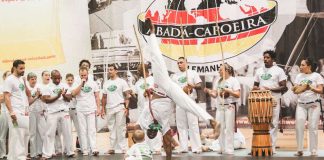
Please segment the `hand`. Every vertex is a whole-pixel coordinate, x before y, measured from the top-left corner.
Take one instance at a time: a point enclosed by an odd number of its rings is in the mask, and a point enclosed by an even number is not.
[[[146,89],[143,95],[145,96],[143,97],[146,97],[150,95],[152,95],[153,91],[152,88],[148,88],[150,89]]]
[[[224,91],[223,91],[221,92],[220,93],[221,97],[228,98],[229,97],[229,93]]]
[[[252,90],[260,90],[260,87],[256,86],[253,86]]]
[[[270,91],[272,90],[268,87],[262,87],[261,90],[270,90]]]
[[[66,95],[67,91],[68,90],[63,88],[62,90],[62,94],[63,96]]]
[[[126,117],[129,116],[129,109],[126,109],[125,107],[124,112]]]
[[[101,118],[104,119],[106,114],[104,110],[102,110],[101,113]]]
[[[188,84],[188,86],[187,84],[184,88],[183,86],[183,91],[187,94],[191,94],[193,91],[193,87],[192,86]]]
[[[35,98],[40,98],[41,96],[40,90],[38,88],[35,95]]]
[[[99,110],[96,111],[96,116],[101,116],[101,111]]]

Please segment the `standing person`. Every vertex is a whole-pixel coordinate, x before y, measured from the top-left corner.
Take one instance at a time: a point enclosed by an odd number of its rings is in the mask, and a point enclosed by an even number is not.
[[[23,125],[18,123],[18,119],[23,119],[24,122],[29,123],[28,113],[29,99],[26,92],[27,92],[25,82],[22,76],[24,75],[25,69],[25,62],[21,60],[15,60],[13,63],[13,73],[6,78],[4,85],[4,97],[6,106],[8,110],[9,132],[9,150],[7,159],[12,160],[25,160],[27,155],[28,147],[29,128],[24,127]]]
[[[27,86],[30,91],[31,95],[35,100],[31,105],[30,103],[29,112],[29,131],[30,153],[30,157],[33,158],[38,158],[37,156],[42,154],[42,142],[41,135],[38,129],[39,118],[39,114],[42,110],[41,105],[41,99],[40,101],[41,94],[40,89],[38,86],[37,81],[37,77],[35,73],[30,72],[27,76],[28,85]]]
[[[89,151],[93,156],[98,156],[99,153],[96,146],[96,130],[95,126],[96,114],[97,112],[97,116],[101,115],[99,91],[98,85],[93,81],[88,79],[88,69],[82,66],[79,70],[79,74],[81,79],[81,83],[76,83],[75,87],[72,92],[72,96],[76,97],[77,105],[76,103],[77,116],[79,124],[80,134],[81,143],[83,155],[89,155]]]
[[[90,74],[91,64],[89,60],[85,59],[84,59],[80,61],[79,64],[79,70],[81,67],[89,69],[88,70],[88,80],[94,81],[94,77],[93,74]],[[78,75],[76,78],[75,76],[75,82],[77,83],[81,83],[81,79]]]
[[[202,147],[199,130],[199,126],[198,117],[190,112],[176,105],[176,123],[179,135],[180,149],[176,152],[183,153],[188,152],[188,136],[191,143],[191,149],[193,153],[201,153]],[[173,81],[178,84],[191,99],[196,102],[197,96],[197,89],[201,89],[201,80],[197,72],[192,70],[188,69],[187,63],[187,59],[184,57],[179,57],[177,61],[179,72],[176,72],[172,77]]]
[[[137,68],[138,76],[139,74],[140,78],[135,84],[135,94],[137,95],[137,99],[138,115],[141,115],[144,109],[144,108],[148,108],[150,104],[149,103],[149,98],[145,91],[145,88],[148,89],[150,89],[154,88],[154,81],[153,76],[149,75],[148,65],[146,64],[144,65],[146,78],[146,87],[145,87],[144,80],[144,75],[143,68],[142,64],[139,64]],[[150,148],[153,152],[153,153],[157,154],[161,152],[162,140],[161,133],[157,133],[157,135],[154,139],[150,139],[145,133],[145,140]]]
[[[304,132],[306,119],[308,119],[309,139],[309,150],[312,156],[317,156],[318,144],[318,127],[321,108],[320,110],[320,95],[323,91],[323,83],[324,85],[323,79],[320,74],[315,72],[317,66],[312,59],[308,58],[304,58],[301,62],[300,67],[301,72],[297,76],[294,83],[293,92],[298,95],[298,102],[296,110],[296,118],[295,116],[296,124],[295,122],[296,127],[297,151],[296,156],[303,156],[304,136]]]
[[[4,158],[8,155],[6,155],[7,151],[7,135],[9,128],[8,124],[7,111],[4,101],[3,91],[4,87],[1,83],[0,88],[0,159]],[[5,71],[2,77],[4,81],[11,73],[10,71]]]
[[[41,99],[40,103],[39,101],[40,107],[40,112],[38,112],[38,118],[37,128],[39,132],[41,139],[41,145],[37,144],[37,151],[40,147],[41,153],[41,154],[37,156],[42,156],[42,148],[44,147],[45,143],[45,136],[47,129],[47,124],[46,120],[47,112],[47,104]],[[50,82],[51,80],[50,76],[50,72],[46,70],[41,73],[42,81],[42,82],[38,84],[38,86],[40,89],[40,93],[42,96],[42,93],[47,86]],[[55,150],[52,150],[53,154],[55,154]]]
[[[281,103],[281,98],[283,93],[287,91],[286,83],[287,77],[284,72],[283,69],[274,64],[276,58],[276,54],[274,51],[268,50],[263,53],[264,65],[264,67],[258,68],[255,75],[254,82],[253,90],[270,90],[272,95],[277,103],[277,104],[273,109],[272,123],[271,125],[272,129],[270,131],[271,140],[273,153],[276,153],[276,143],[278,130],[279,118]]]
[[[77,137],[80,137],[80,133],[79,124],[77,116],[76,106],[77,102],[75,97],[72,97],[72,100],[68,103],[69,109],[69,114],[74,125],[75,129],[77,133]],[[67,89],[70,90],[72,91],[75,88],[76,84],[74,82],[74,75],[70,73],[69,73],[67,74],[66,75],[66,82],[69,88]],[[82,149],[80,148],[76,148],[78,151]],[[71,129],[72,131],[72,128]]]
[[[43,147],[43,159],[51,158],[53,154],[54,148],[55,135],[59,124],[62,130],[64,145],[66,149],[66,155],[69,157],[74,157],[74,153],[72,149],[71,143],[72,143],[71,123],[70,117],[68,111],[68,107],[65,103],[71,100],[71,93],[67,91],[68,86],[64,83],[61,82],[62,77],[58,70],[53,70],[51,73],[52,84],[51,82],[42,92],[42,99],[48,104],[47,109],[47,130],[45,135],[45,139]]]
[[[108,65],[109,80],[104,83],[103,88],[103,92],[102,103],[103,109],[102,113],[107,113],[108,128],[110,132],[110,144],[108,154],[113,154],[118,152],[125,153],[127,148],[127,141],[125,136],[126,134],[126,116],[128,116],[128,109],[130,93],[130,89],[126,81],[118,77],[117,73],[118,71],[116,65]]]
[[[234,154],[234,141],[235,117],[235,112],[236,104],[240,95],[240,84],[234,76],[234,72],[233,67],[226,63],[220,67],[219,73],[221,78],[219,79],[217,83],[212,90],[206,88],[205,90],[208,94],[214,98],[217,98],[217,102],[216,120],[221,123],[221,132],[219,138],[220,151],[218,152],[221,154]]]

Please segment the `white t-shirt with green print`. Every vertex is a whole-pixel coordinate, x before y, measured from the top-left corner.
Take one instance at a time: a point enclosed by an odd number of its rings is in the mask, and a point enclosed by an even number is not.
[[[138,98],[137,105],[140,112],[144,109],[144,107],[148,106],[148,98],[145,98],[144,95],[145,89],[144,91],[145,87],[144,82],[144,78],[140,78],[135,84],[134,86],[135,88],[134,90],[137,95]],[[146,81],[147,85],[146,89],[153,88],[154,88],[154,80],[153,76],[150,76],[146,78]]]
[[[105,82],[103,86],[103,94],[107,94],[107,97],[106,108],[110,109],[113,108],[120,106],[120,104],[124,103],[124,97],[123,92],[130,90],[130,89],[126,81],[120,78],[115,78],[117,79],[113,80],[110,79]]]
[[[29,106],[29,111],[32,112],[37,112],[42,111],[41,102],[40,98],[39,100],[38,98],[33,104]],[[27,86],[31,93],[31,96],[34,98],[36,96],[37,90],[41,91],[40,86],[39,88],[39,84],[36,84],[33,88],[28,85]]]
[[[278,88],[279,86],[279,82],[287,79],[287,77],[283,69],[275,65],[269,68],[263,67],[262,67],[256,70],[256,72],[254,81],[259,83],[259,86],[261,89],[265,87],[272,89],[273,88]],[[282,94],[278,93],[272,92],[272,95],[276,96],[280,96]]]
[[[314,72],[310,74],[307,74],[301,73],[297,75],[294,83],[297,85],[308,84],[314,88],[316,88],[316,86],[324,83],[323,80],[323,79],[320,74]],[[320,95],[310,90],[306,90],[306,91],[300,94],[298,94],[298,102],[305,103],[314,101],[320,98]]]
[[[95,97],[95,93],[98,92],[99,94],[99,88],[97,84],[92,80],[88,80],[81,89],[80,93],[77,95],[76,96],[76,110],[79,112],[93,112],[97,110],[97,106]],[[77,83],[76,81],[74,87],[76,88],[81,85],[79,84],[82,82]]]
[[[20,78],[19,78],[14,75],[11,75],[7,77],[5,81],[4,86],[3,92],[7,92],[11,94],[10,99],[12,108],[14,112],[24,114],[26,111],[26,106],[27,108],[29,104],[28,102],[28,98],[26,94],[24,82],[21,76]]]
[[[64,83],[61,83],[57,85],[53,83],[51,83],[45,87],[42,93],[43,97],[44,96],[56,97],[61,89],[62,90],[68,89],[68,85]],[[57,100],[52,103],[48,103],[47,105],[47,109],[48,113],[55,113],[63,110],[68,111],[69,108],[64,100],[62,94]],[[68,90],[67,94],[71,94]]]
[[[177,83],[181,88],[185,87],[188,84],[197,84],[202,82],[197,72],[196,72],[192,70],[188,69],[187,72],[181,72],[181,71],[176,73],[171,77],[173,81]],[[190,94],[190,96],[192,99],[196,99],[197,97],[197,93],[195,89],[194,88],[192,94]],[[187,79],[188,76],[188,81]]]

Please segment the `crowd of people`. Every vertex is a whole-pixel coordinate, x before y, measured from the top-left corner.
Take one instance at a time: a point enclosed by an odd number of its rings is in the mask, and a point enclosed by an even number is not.
[[[91,65],[88,60],[82,60],[79,65],[79,75],[68,74],[64,76],[57,70],[43,71],[39,81],[37,75],[31,72],[25,77],[25,62],[21,60],[14,60],[12,70],[4,73],[3,78],[4,82],[1,86],[2,95],[1,99],[0,132],[0,158],[6,158],[12,160],[31,158],[48,159],[63,153],[68,157],[75,157],[72,134],[71,122],[74,124],[77,134],[78,148],[84,157],[89,155],[98,156],[99,152],[96,143],[96,118],[102,118],[106,117],[109,131],[109,147],[108,154],[125,153],[125,159],[139,158],[152,158],[152,153],[161,153],[161,145],[166,153],[166,159],[171,159],[172,149],[175,148],[173,153],[184,153],[189,152],[188,140],[190,139],[191,152],[198,154],[206,150],[201,139],[201,134],[199,129],[198,118],[202,119],[213,128],[213,137],[218,139],[218,153],[234,155],[234,149],[241,145],[236,143],[235,132],[236,103],[240,97],[240,82],[234,77],[234,68],[225,62],[219,69],[219,78],[211,89],[202,88],[202,82],[197,72],[188,69],[186,57],[179,57],[177,61],[179,71],[171,76],[168,75],[167,68],[158,45],[154,32],[154,27],[151,27],[151,33],[149,41],[152,69],[152,73],[149,73],[148,65],[142,63],[138,67],[138,73],[141,78],[136,83],[133,89],[129,87],[126,81],[117,75],[118,70],[114,64],[108,65],[109,80],[105,81],[102,91],[94,81],[92,76],[89,72]],[[317,131],[321,108],[318,97],[323,93],[323,79],[319,74],[314,72],[316,67],[311,59],[306,58],[301,61],[300,68],[301,72],[295,79],[293,92],[298,95],[298,104],[296,112],[296,136],[298,147],[296,156],[303,156],[303,142],[304,126],[307,116],[309,121],[310,149],[311,155],[317,155],[318,136]],[[285,72],[279,67],[273,64],[277,54],[272,50],[263,52],[264,66],[256,70],[253,90],[270,90],[276,102],[273,108],[273,118],[270,131],[273,150],[275,154],[280,108],[280,101],[283,93],[287,91],[286,83],[287,79]],[[132,138],[135,144],[129,149],[125,136],[127,134],[126,119],[129,113],[129,99],[132,95],[138,99],[138,108],[140,115],[135,127],[135,131]],[[196,103],[198,89],[203,89],[205,93],[217,99],[217,110],[215,119]],[[173,103],[176,103],[176,123],[179,139],[175,139],[169,123],[172,112]],[[8,150],[8,156],[6,152],[6,136],[9,129]],[[63,146],[60,138],[63,137]]]

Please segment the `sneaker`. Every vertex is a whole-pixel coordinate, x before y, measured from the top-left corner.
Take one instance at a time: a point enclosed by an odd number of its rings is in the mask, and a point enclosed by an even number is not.
[[[99,152],[97,151],[93,151],[92,154],[94,156],[98,156],[99,154]]]
[[[76,155],[74,154],[70,154],[72,155],[67,155],[68,158],[76,158]]]
[[[293,155],[299,157],[303,156],[303,151],[298,151],[298,152]]]
[[[88,156],[90,154],[87,152],[83,152],[83,156]]]

